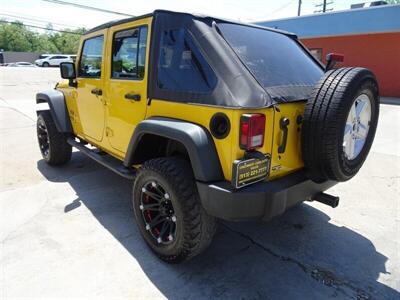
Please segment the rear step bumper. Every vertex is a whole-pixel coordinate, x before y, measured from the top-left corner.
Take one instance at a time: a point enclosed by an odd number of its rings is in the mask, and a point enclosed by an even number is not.
[[[234,221],[247,220],[268,220],[273,217],[281,214],[291,207],[305,200],[315,200],[333,206],[334,198],[338,203],[338,198],[321,193],[338,183],[334,181],[326,181],[322,183],[316,183],[307,178],[304,171],[299,171],[283,178],[268,182],[256,183],[238,190],[233,189],[229,182],[219,182],[211,184],[196,182],[203,207],[211,215],[222,219]]]
[[[134,179],[135,173],[135,169],[129,169],[123,166],[121,161],[107,154],[99,154],[94,150],[87,148],[84,144],[79,142],[75,140],[76,139],[72,137],[67,139],[68,144],[76,148],[81,152],[116,173],[128,179]]]

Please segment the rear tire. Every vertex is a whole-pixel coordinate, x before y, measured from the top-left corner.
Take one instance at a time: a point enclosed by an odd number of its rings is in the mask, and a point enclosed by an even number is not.
[[[49,111],[43,111],[39,113],[37,121],[37,133],[38,141],[41,153],[44,160],[50,165],[61,165],[66,163],[71,160],[72,151],[72,147],[67,143],[67,139],[66,135],[58,131],[51,115]]]
[[[378,86],[375,76],[370,70],[362,68],[342,68],[327,72],[316,85],[306,106],[302,128],[302,153],[304,162],[310,178],[317,182],[321,182],[326,180],[345,181],[353,177],[359,170],[367,157],[375,135],[379,113],[379,105]],[[352,144],[352,151],[349,151],[349,144]]]
[[[215,219],[206,213],[201,204],[190,164],[182,158],[174,157],[151,159],[143,164],[136,177],[133,188],[133,205],[136,222],[143,237],[147,244],[158,257],[169,263],[178,263],[189,259],[199,254],[211,243],[216,227]],[[161,224],[155,225],[159,219]],[[169,229],[162,229],[165,225]]]

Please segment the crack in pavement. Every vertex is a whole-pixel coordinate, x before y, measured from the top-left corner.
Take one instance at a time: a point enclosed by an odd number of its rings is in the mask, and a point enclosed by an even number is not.
[[[0,106],[0,109],[9,109],[20,114],[31,121],[35,123],[36,123],[36,120],[35,120],[28,115],[19,110],[18,109],[11,106],[9,106],[9,105],[6,101],[2,100],[6,103],[7,106]]]
[[[326,286],[331,287],[345,295],[351,298],[354,298],[354,295],[349,295],[342,287],[349,289],[356,294],[356,299],[363,300],[372,300],[373,298],[369,293],[362,289],[358,287],[353,283],[346,279],[342,279],[331,271],[321,268],[317,266],[312,266],[308,264],[302,262],[291,257],[281,255],[266,247],[249,236],[228,226],[228,225],[218,222],[221,225],[229,231],[233,233],[238,235],[247,240],[252,244],[276,258],[280,260],[285,262],[289,262],[297,266],[305,273],[310,276],[315,280],[322,283]]]

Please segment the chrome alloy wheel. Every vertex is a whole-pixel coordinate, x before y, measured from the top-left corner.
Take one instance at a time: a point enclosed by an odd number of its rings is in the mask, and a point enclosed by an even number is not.
[[[364,146],[367,138],[370,126],[372,112],[371,107],[371,101],[368,95],[364,94],[360,94],[355,100],[352,105],[348,115],[344,131],[343,144],[343,149],[345,156],[348,160],[353,160],[358,157]]]
[[[139,208],[141,212],[145,226],[147,232],[155,239],[158,244],[169,244],[174,241],[176,233],[176,221],[177,221],[172,203],[170,199],[170,195],[166,191],[157,181],[149,181],[141,188],[141,199]]]
[[[48,157],[50,149],[50,144],[48,131],[46,125],[42,119],[40,119],[38,120],[37,129],[37,133],[39,144],[40,150],[44,157]]]

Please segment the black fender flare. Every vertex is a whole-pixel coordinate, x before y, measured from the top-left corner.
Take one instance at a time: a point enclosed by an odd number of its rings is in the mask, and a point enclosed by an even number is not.
[[[72,133],[72,127],[67,108],[64,95],[61,91],[55,90],[50,90],[42,92],[36,94],[36,104],[43,103],[48,103],[51,115],[59,132],[68,133]],[[37,113],[41,112],[39,110]]]
[[[142,137],[148,134],[162,137],[178,141],[184,145],[188,153],[193,170],[195,179],[199,181],[206,182],[219,181],[224,179],[223,173],[213,139],[206,129],[199,125],[180,120],[167,118],[156,117],[145,120],[138,124],[130,140],[124,161],[126,167],[132,166],[135,157],[135,153]]]

